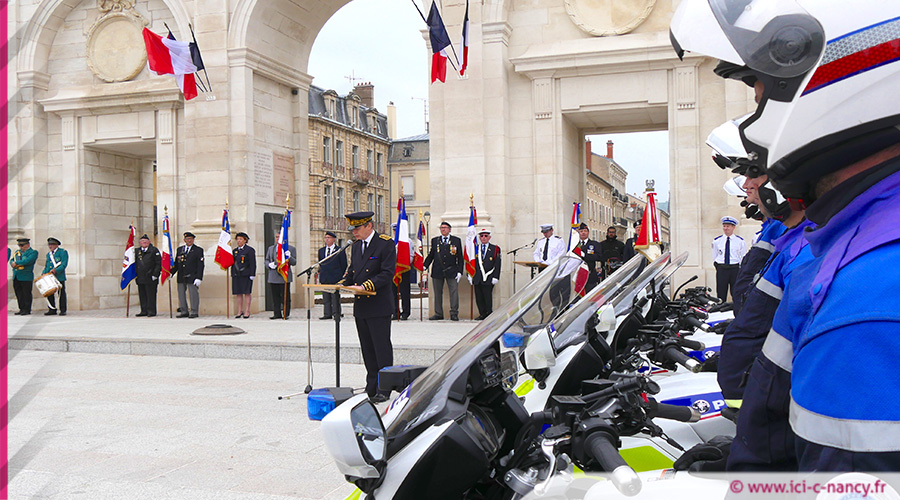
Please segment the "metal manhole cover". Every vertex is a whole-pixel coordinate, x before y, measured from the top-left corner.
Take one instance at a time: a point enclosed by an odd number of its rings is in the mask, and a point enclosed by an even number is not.
[[[239,328],[224,324],[212,324],[198,329],[191,333],[194,335],[235,335],[244,334],[247,332]]]

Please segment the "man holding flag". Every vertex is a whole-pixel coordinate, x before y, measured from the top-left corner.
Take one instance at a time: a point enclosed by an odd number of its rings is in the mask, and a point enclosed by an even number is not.
[[[148,234],[143,234],[139,241],[139,247],[133,248],[136,265],[136,281],[138,285],[138,290],[141,310],[136,317],[153,317],[157,315],[157,291],[161,270],[161,254],[151,243]]]
[[[288,234],[291,223],[291,210],[286,210],[276,244],[268,247],[265,258],[265,263],[268,268],[267,275],[267,281],[270,285],[273,295],[274,312],[270,319],[288,319],[291,311],[291,303],[290,284],[293,280],[293,274],[289,267],[296,265],[296,249],[289,244]]]
[[[170,223],[167,213],[164,217],[162,225],[163,240],[161,248],[161,265],[160,284],[164,284],[169,277],[174,273],[174,262],[170,231]]]
[[[136,277],[137,273],[136,268],[135,255],[133,251],[135,236],[135,229],[133,225],[129,225],[129,236],[126,245],[126,249],[124,255],[120,285],[120,290],[125,290]]]
[[[476,270],[474,275],[468,278],[472,286],[479,315],[475,320],[482,320],[488,317],[492,312],[492,293],[494,286],[498,283],[501,269],[501,251],[498,246],[490,243],[491,237],[491,229],[483,228],[478,232],[479,242],[476,247]]]
[[[451,225],[444,220],[440,225],[440,235],[431,240],[431,249],[423,264],[426,268],[433,263],[431,270],[432,290],[434,294],[434,303],[435,313],[428,320],[443,320],[443,288],[446,281],[450,299],[450,320],[458,321],[459,298],[458,293],[458,284],[463,271],[464,262],[461,241],[458,237],[450,235]]]
[[[398,202],[398,222],[392,225],[397,258],[396,268],[392,284],[394,296],[400,298],[399,311],[399,317],[396,308],[391,319],[408,320],[411,308],[411,286],[410,271],[415,255],[414,250],[409,240],[409,225],[404,200],[402,196]]]
[[[205,265],[203,248],[194,245],[195,235],[191,232],[185,232],[183,240],[185,244],[177,248],[173,273],[177,273],[177,278],[179,305],[181,313],[176,317],[181,318],[197,318],[199,314],[199,287],[202,281]],[[190,304],[187,303],[190,298]]]

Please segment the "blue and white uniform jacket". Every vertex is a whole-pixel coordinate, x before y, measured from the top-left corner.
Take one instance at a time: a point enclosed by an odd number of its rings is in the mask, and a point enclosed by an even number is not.
[[[756,240],[742,260],[739,273],[732,292],[733,302],[733,309],[735,317],[739,314],[756,277],[760,272],[774,251],[774,240],[780,237],[786,231],[786,227],[779,221],[772,219],[766,219],[763,223]]]

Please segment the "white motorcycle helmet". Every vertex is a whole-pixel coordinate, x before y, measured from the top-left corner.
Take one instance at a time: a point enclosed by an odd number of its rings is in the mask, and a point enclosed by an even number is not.
[[[895,95],[900,74],[900,0],[682,0],[673,17],[670,33],[672,43],[680,58],[687,51],[714,57],[721,61],[715,72],[722,77],[740,79],[749,85],[764,84],[764,90],[755,113],[740,125],[740,135],[750,159],[756,161],[786,197],[809,203],[814,199],[813,189],[817,179],[900,142],[900,99]]]
[[[740,124],[751,116],[749,115],[738,119],[728,121],[713,130],[705,142],[713,149],[713,160],[720,168],[733,170],[738,176],[726,182],[723,187],[729,194],[746,197],[746,193],[743,186],[747,177],[755,178],[765,174],[756,161],[750,160],[744,150],[739,131]],[[770,179],[758,187],[758,195],[765,214],[777,220],[782,221],[792,213],[790,202],[772,185]],[[745,206],[747,217],[759,220],[759,216],[755,211]]]

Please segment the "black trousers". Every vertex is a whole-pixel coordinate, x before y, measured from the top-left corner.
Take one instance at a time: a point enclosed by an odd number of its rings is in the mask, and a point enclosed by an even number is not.
[[[723,301],[727,301],[729,287],[733,295],[735,283],[736,283],[740,267],[738,264],[732,264],[728,265],[720,264],[714,264],[716,271],[716,283],[717,297]]]
[[[60,281],[61,287],[58,292],[60,297],[59,302],[59,307],[58,312],[64,314],[67,312],[67,306],[66,281]],[[55,294],[47,297],[51,309],[56,309],[56,303]]]
[[[291,296],[289,287],[285,296],[285,288],[286,284],[282,283],[270,283],[273,294],[274,312],[274,316],[279,318],[284,317],[289,317],[291,309]],[[285,299],[286,301],[286,315],[282,316],[285,310]]]
[[[413,271],[409,271],[401,274],[401,280],[399,287],[392,283],[392,287],[395,298],[396,298],[399,290],[400,299],[398,303],[400,306],[400,316],[406,318],[410,317],[411,303],[411,292],[410,273]]]
[[[473,285],[474,296],[477,307],[481,318],[485,318],[492,313],[492,292],[494,285],[488,284]]]
[[[154,316],[157,314],[157,297],[158,285],[157,281],[152,283],[144,284],[138,284],[138,290],[141,309],[141,313],[144,314]]]
[[[324,313],[323,317],[330,318],[335,314],[340,314],[341,308],[340,297],[340,293],[322,293]]]
[[[19,312],[24,313],[31,313],[33,298],[33,293],[32,288],[34,284],[30,281],[23,281],[15,279],[13,281],[13,286],[17,301]]]
[[[389,396],[389,391],[378,391],[378,373],[380,369],[393,365],[393,353],[391,339],[391,316],[386,316],[370,318],[355,318],[364,363],[367,372],[366,379],[366,392],[370,397],[379,392]]]

